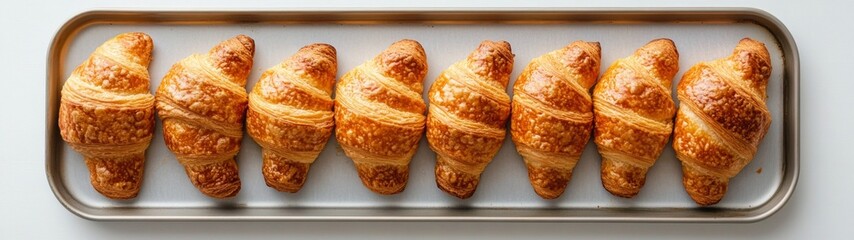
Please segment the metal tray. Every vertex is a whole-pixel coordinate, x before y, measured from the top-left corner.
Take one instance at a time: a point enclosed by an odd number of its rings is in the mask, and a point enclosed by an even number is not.
[[[784,25],[768,13],[755,9],[736,8],[690,9],[540,9],[389,9],[373,11],[341,9],[330,10],[222,11],[91,11],[75,16],[59,29],[48,52],[46,116],[46,169],[48,181],[57,198],[67,209],[83,218],[95,220],[300,220],[463,221],[643,221],[666,222],[751,222],[767,218],[783,206],[795,188],[798,176],[798,91],[799,75],[798,52],[792,37]],[[739,39],[748,36],[766,43],[772,56],[773,70],[768,90],[768,104],[773,117],[772,125],[753,162],[732,180],[729,192],[723,201],[714,207],[702,208],[695,206],[682,188],[680,165],[669,145],[650,172],[644,190],[632,200],[613,197],[601,187],[599,172],[600,157],[592,143],[588,144],[565,194],[557,200],[543,200],[536,196],[528,183],[526,169],[509,138],[484,174],[478,191],[471,199],[461,200],[448,196],[436,188],[433,175],[434,155],[423,139],[411,166],[410,182],[403,193],[392,196],[377,196],[362,186],[352,165],[333,138],[314,165],[304,188],[297,194],[279,193],[265,186],[260,171],[260,149],[250,137],[245,137],[238,159],[244,188],[236,198],[217,201],[204,197],[189,183],[181,167],[164,145],[159,124],[148,152],[143,187],[138,199],[129,201],[111,201],[95,193],[88,181],[88,173],[79,154],[73,151],[61,140],[56,121],[61,86],[72,70],[106,39],[125,31],[145,31],[155,40],[155,58],[150,67],[153,91],[171,65],[191,53],[203,52],[219,41],[240,33],[250,35],[257,43],[255,63],[247,88],[251,88],[259,78],[260,73],[293,53],[302,46],[314,42],[326,42],[336,46],[339,56],[339,75],[372,57],[395,40],[408,37],[420,41],[426,49],[430,68],[425,85],[429,87],[440,71],[462,58],[483,39],[502,39],[511,42],[516,59],[512,82],[532,58],[575,40],[600,41],[602,46],[602,71],[616,59],[628,55],[651,39],[665,36],[673,39],[679,48],[681,70],[674,81],[674,88],[683,72],[695,63],[727,56]]]

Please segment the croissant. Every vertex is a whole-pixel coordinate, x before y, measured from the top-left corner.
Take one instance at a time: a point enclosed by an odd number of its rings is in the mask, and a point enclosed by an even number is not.
[[[437,187],[449,194],[463,199],[471,197],[477,188],[481,174],[501,147],[505,136],[505,125],[510,113],[510,98],[506,91],[513,65],[514,57],[508,42],[483,41],[467,58],[454,64],[441,73],[428,92],[430,104],[427,120],[427,137],[430,147],[438,155],[435,170]]]
[[[404,190],[409,176],[409,163],[416,151],[420,139],[424,131],[426,105],[422,99],[423,83],[428,67],[424,49],[417,41],[405,39],[394,43],[377,56],[343,75],[337,86],[334,113],[336,138],[347,156],[352,159],[363,184],[372,191],[379,194],[395,194]]]
[[[698,205],[710,205],[718,203],[727,191],[729,180],[740,172],[753,158],[770,125],[771,116],[766,105],[766,88],[771,72],[771,61],[768,51],[763,43],[745,37],[739,42],[732,54],[728,57],[695,65],[684,74],[677,88],[677,95],[680,101],[680,105],[676,120],[673,145],[677,158],[682,162],[683,176],[683,185],[690,196]]]
[[[672,120],[675,113],[675,105],[671,96],[671,87],[672,79],[678,71],[678,53],[674,43],[668,39],[658,39],[650,42],[630,56],[616,61],[603,75],[593,92],[594,117],[594,140],[602,157],[601,170],[601,178],[604,188],[614,195],[628,198],[636,195],[645,182],[647,170],[653,165],[667,143],[673,128]]]
[[[556,50],[536,58],[525,68],[513,86],[514,91],[511,116],[511,135],[518,151],[527,166],[529,179],[536,193],[544,199],[553,199],[559,197],[565,190],[573,170],[590,138],[593,125],[593,110],[590,89],[597,80],[600,66],[601,50],[599,42],[590,42],[576,41],[561,49]]]
[[[333,127],[333,102],[331,95],[337,71],[336,50],[329,44],[312,44],[302,48],[288,59],[264,72],[249,95],[249,109],[247,113],[247,132],[262,148],[263,161],[262,172],[267,185],[279,191],[298,192],[305,183],[310,165],[315,161],[331,135]]]
[[[240,189],[240,181],[237,164],[233,157],[238,153],[243,133],[242,128],[247,105],[246,80],[253,64],[254,40],[244,35],[239,35],[215,45],[207,54],[194,54],[173,65],[162,81],[156,92],[156,105],[158,113],[163,122],[163,132],[166,145],[176,156],[178,161],[183,165],[190,180],[202,193],[210,197],[223,198],[236,195]]]
[[[154,129],[154,98],[149,92],[150,81],[148,67],[151,60],[153,45],[152,39],[144,33],[133,32],[120,34],[105,42],[92,53],[89,58],[74,70],[62,87],[58,122],[61,136],[73,149],[82,154],[90,173],[90,181],[95,190],[108,198],[119,199],[129,199],[137,197],[142,182],[145,158],[145,152],[151,141]]]

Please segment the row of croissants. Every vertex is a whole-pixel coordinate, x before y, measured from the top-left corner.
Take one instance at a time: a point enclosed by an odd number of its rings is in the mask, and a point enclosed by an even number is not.
[[[435,179],[439,189],[462,199],[474,195],[482,173],[502,146],[508,119],[511,137],[526,165],[531,185],[538,195],[548,200],[561,196],[592,133],[602,159],[601,178],[604,188],[615,196],[634,197],[644,184],[646,175],[673,133],[673,146],[683,168],[683,184],[690,197],[700,205],[713,205],[723,198],[729,182],[753,157],[772,120],[765,103],[766,87],[771,70],[769,53],[763,43],[745,37],[728,57],[694,65],[683,76],[677,87],[678,110],[671,96],[671,83],[678,71],[679,56],[673,40],[657,38],[636,50],[633,55],[617,60],[599,77],[601,49],[599,43],[578,41],[533,59],[514,82],[512,99],[506,92],[515,58],[507,41],[484,41],[464,59],[445,69],[428,90],[429,108],[422,96],[428,66],[424,48],[415,40],[401,40],[342,76],[331,98],[337,73],[336,49],[328,44],[311,44],[264,72],[249,94],[245,88],[253,62],[254,40],[242,34],[220,43],[205,54],[194,54],[174,64],[152,96],[148,70],[153,48],[152,38],[140,32],[121,34],[102,44],[72,73],[62,88],[58,123],[62,138],[84,157],[93,187],[106,197],[118,199],[136,198],[142,181],[146,149],[153,137],[155,109],[162,122],[165,143],[184,167],[191,182],[204,194],[216,198],[234,197],[241,188],[235,157],[239,150],[244,127],[263,150],[262,171],[267,185],[283,192],[298,192],[304,184],[310,168],[334,131],[337,141],[354,164],[363,185],[380,195],[403,192],[409,176],[409,164],[425,131],[430,148],[436,153]]]

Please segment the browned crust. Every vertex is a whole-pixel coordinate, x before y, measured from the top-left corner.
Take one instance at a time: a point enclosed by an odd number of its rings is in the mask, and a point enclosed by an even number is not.
[[[82,105],[69,102],[61,101],[60,105],[59,120],[60,131],[61,135],[66,142],[73,144],[111,145],[118,146],[132,144],[144,141],[149,141],[154,131],[154,108],[134,109],[106,108],[93,105]]]
[[[536,193],[544,199],[553,199],[559,197],[564,191],[571,177],[572,168],[556,165],[553,159],[543,159],[542,155],[561,156],[558,161],[570,162],[573,167],[580,157],[590,137],[593,125],[592,116],[593,110],[589,90],[595,83],[599,73],[601,48],[598,42],[588,42],[576,41],[563,48],[536,58],[526,67],[515,83],[510,126],[513,140],[526,162],[530,182]],[[543,108],[537,108],[523,104],[518,100],[522,97],[534,99]],[[528,156],[519,148],[526,147],[537,153],[537,157]],[[551,114],[557,111],[563,111],[577,119]]]
[[[492,85],[502,86],[502,90],[507,87],[514,60],[509,44],[505,41],[483,41],[464,61],[464,66],[456,64],[443,72],[431,87],[428,93],[431,105],[435,106],[458,120],[447,117],[438,117],[432,108],[427,118],[427,138],[433,151],[437,152],[436,180],[438,187],[451,195],[461,198],[467,198],[473,195],[484,167],[489,163],[501,147],[505,136],[505,125],[510,113],[510,102],[505,92],[499,92],[507,99],[502,101],[502,96],[496,96],[485,89]],[[459,122],[453,121],[469,121],[488,126],[489,129],[475,131],[458,126]],[[464,74],[456,77],[473,79],[449,79],[451,74]],[[475,76],[467,76],[467,71],[473,72]],[[471,85],[477,85],[474,91]],[[501,134],[488,133],[497,131]]]
[[[599,148],[606,149],[613,149],[621,153],[638,158],[642,158],[657,159],[663,150],[670,136],[669,132],[665,134],[658,134],[653,132],[649,132],[644,129],[625,123],[623,119],[619,119],[608,116],[595,114],[595,130],[594,138],[599,146]],[[603,142],[608,141],[607,145]]]
[[[228,76],[230,81],[245,87],[247,78],[251,70],[254,61],[255,45],[254,39],[244,35],[238,35],[216,45],[208,52],[209,58],[212,62],[212,66],[218,71]]]
[[[433,83],[428,93],[431,100],[431,104],[439,107],[451,114],[463,119],[485,124],[493,128],[504,128],[507,117],[505,113],[509,113],[510,107],[481,94],[470,90],[460,83],[450,81],[444,73]],[[483,110],[494,110],[495,113]]]
[[[480,135],[476,132],[468,132],[452,127],[445,123],[433,117],[428,116],[427,123],[427,132],[428,140],[432,149],[441,155],[445,155],[464,165],[476,165],[490,162],[494,156],[502,146],[504,139],[504,134],[500,137],[493,137]]]
[[[223,198],[235,196],[240,189],[240,179],[237,164],[234,158],[240,147],[242,134],[225,133],[215,129],[222,126],[215,126],[195,120],[190,115],[199,116],[219,125],[241,132],[247,107],[248,100],[246,96],[224,87],[229,83],[214,83],[221,80],[210,78],[207,73],[194,71],[186,65],[191,63],[192,56],[175,64],[166,75],[158,88],[156,96],[158,112],[163,121],[163,134],[167,147],[180,159],[192,159],[192,163],[184,166],[190,180],[201,192],[210,197]],[[239,35],[215,45],[203,59],[200,67],[216,74],[222,74],[226,80],[241,87],[245,87],[247,77],[252,67],[254,52],[254,40],[244,35]],[[165,110],[173,106],[178,110]]]
[[[339,144],[346,149],[350,148],[380,156],[399,156],[411,153],[413,149],[417,148],[423,132],[423,127],[409,127],[392,125],[377,121],[365,116],[355,114],[345,107],[336,104],[335,110],[336,132],[336,138]]]
[[[687,192],[696,203],[703,206],[716,204],[723,198],[727,190],[729,180],[739,172],[753,159],[759,144],[766,134],[771,121],[771,116],[766,106],[766,87],[771,71],[769,54],[763,43],[745,37],[740,41],[730,56],[713,61],[700,63],[694,66],[684,74],[677,90],[680,101],[680,110],[676,118],[673,147],[683,166],[683,184]]]
[[[529,180],[536,194],[545,199],[555,199],[561,196],[567,187],[572,175],[572,169],[548,167],[538,167],[530,164],[526,164],[527,167]]]
[[[445,158],[440,155],[437,155],[437,163],[435,169],[436,183],[438,188],[452,196],[462,199],[470,198],[476,190],[480,179],[480,175],[471,174],[457,170],[450,166]]]
[[[247,130],[250,135],[255,141],[280,150],[280,151],[299,152],[321,152],[331,136],[333,126],[331,121],[326,124],[321,126],[297,124],[273,118],[250,109],[247,112]]]
[[[723,179],[698,172],[683,164],[683,184],[687,193],[698,205],[707,206],[717,204],[724,196],[728,188],[729,179]]]
[[[104,43],[90,55],[88,59],[75,69],[63,89],[58,117],[58,123],[62,139],[83,155],[90,172],[90,179],[94,188],[106,197],[116,199],[128,199],[136,197],[140,189],[143,177],[144,161],[144,149],[135,146],[147,147],[154,132],[154,105],[127,102],[119,105],[89,100],[69,99],[65,91],[76,92],[76,88],[68,88],[69,81],[78,81],[84,85],[89,84],[100,89],[97,96],[93,96],[88,93],[78,93],[94,98],[134,95],[146,95],[150,98],[149,88],[150,82],[148,68],[153,48],[153,41],[147,34],[138,32],[120,34]],[[143,68],[133,68],[134,64]]]
[[[368,189],[378,194],[387,195],[395,194],[404,191],[409,177],[409,165],[373,164],[360,164],[356,163],[355,166],[361,181]]]
[[[512,119],[510,124],[513,141],[517,145],[524,145],[534,149],[539,152],[543,153],[560,154],[571,156],[580,157],[590,138],[593,125],[592,119],[586,122],[578,122],[564,119],[560,119],[546,114],[543,110],[533,109],[514,101]]]
[[[614,195],[622,197],[633,197],[639,192],[645,182],[646,173],[659,157],[671,134],[675,106],[670,91],[673,76],[678,72],[678,50],[671,39],[656,39],[635,51],[633,55],[615,62],[604,74],[594,89],[594,141],[602,155],[601,176],[603,187]]]
[[[646,175],[648,168],[643,168],[605,158],[603,158],[601,164],[601,180],[604,188],[613,195],[626,198],[631,198],[638,194],[645,183]]]
[[[226,198],[236,196],[241,188],[241,182],[239,176],[239,170],[236,162],[233,158],[228,160],[210,164],[200,165],[193,165],[185,166],[185,170],[191,182],[195,186],[205,195],[216,198]]]
[[[736,153],[729,150],[722,143],[710,136],[708,132],[704,131],[702,126],[703,122],[692,121],[688,119],[683,111],[679,111],[676,118],[676,126],[674,132],[673,146],[678,155],[682,155],[685,159],[692,159],[692,163],[707,169],[716,169],[725,170],[735,167],[738,163]]]
[[[194,156],[217,155],[226,154],[238,150],[242,138],[226,136],[216,131],[175,119],[166,119],[162,121],[164,139],[168,149],[178,156]]]
[[[299,191],[305,183],[307,178],[308,173],[311,164],[292,161],[284,157],[268,151],[263,152],[262,173],[265,179],[266,185],[279,191],[286,192],[295,193]]]
[[[242,124],[248,101],[245,96],[230,91],[212,83],[213,80],[202,74],[186,67],[180,63],[174,65],[164,77],[156,93],[159,105],[167,99],[184,108],[189,111],[208,118],[212,120],[226,124],[238,125]]]
[[[140,190],[143,178],[145,158],[145,154],[136,154],[129,156],[125,156],[114,158],[106,158],[84,157],[85,161],[90,173],[90,181],[95,190],[109,198],[116,199],[131,199],[136,197]]]
[[[420,93],[423,92],[423,84],[428,68],[426,53],[420,43],[414,40],[408,39],[404,39],[394,43],[378,55],[372,60],[377,64],[379,72],[386,76],[394,78],[407,86],[413,91]],[[383,101],[388,105],[392,101]],[[424,110],[418,111],[423,112]]]
[[[506,87],[509,83],[509,77],[513,68],[515,54],[512,53],[511,46],[508,41],[490,41],[486,40],[481,42],[479,46],[467,56],[466,61],[468,65],[477,75],[485,77],[490,80],[497,82]]]

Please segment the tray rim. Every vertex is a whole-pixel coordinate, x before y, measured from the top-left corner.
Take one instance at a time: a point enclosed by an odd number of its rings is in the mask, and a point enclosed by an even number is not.
[[[760,9],[739,7],[731,8],[666,8],[372,8],[279,8],[274,10],[262,9],[208,9],[186,10],[164,9],[101,9],[85,11],[70,18],[56,32],[47,51],[46,78],[46,97],[45,170],[50,187],[58,201],[70,212],[84,219],[99,221],[330,221],[482,221],[544,222],[755,222],[763,220],[778,212],[789,200],[797,185],[800,165],[799,120],[799,92],[800,73],[798,49],[791,34],[782,22],[771,14]],[[54,71],[64,57],[62,51],[77,31],[97,22],[99,16],[122,15],[126,18],[108,22],[143,22],[197,24],[224,24],[297,21],[281,19],[297,16],[309,18],[298,22],[325,22],[390,20],[411,22],[450,21],[509,22],[513,20],[500,17],[513,15],[532,15],[542,17],[537,21],[572,22],[603,22],[618,23],[667,22],[729,22],[750,21],[765,28],[775,36],[784,55],[783,123],[784,145],[784,176],[775,194],[762,205],[738,211],[734,214],[723,208],[699,208],[677,210],[693,213],[681,216],[666,216],[667,208],[644,209],[640,208],[576,209],[561,209],[578,213],[606,211],[605,215],[593,216],[548,214],[549,209],[499,209],[479,208],[462,210],[453,208],[433,209],[410,208],[402,209],[374,208],[295,208],[291,210],[310,214],[287,215],[246,214],[254,211],[275,209],[288,212],[282,208],[215,208],[228,211],[210,215],[187,215],[177,214],[147,215],[135,213],[134,208],[116,208],[102,209],[85,206],[68,193],[59,175],[58,158],[55,147],[60,142],[57,121],[59,94],[57,81],[61,81],[61,71]],[[154,211],[205,211],[213,208],[150,208]],[[426,15],[450,15],[454,20],[429,20]],[[212,16],[231,17],[235,20],[204,21],[202,17]],[[316,17],[332,15],[349,17],[327,20]],[[374,211],[380,214],[352,214],[356,211]],[[637,211],[652,213],[646,216],[628,214]],[[514,216],[506,215],[507,212],[523,212]],[[126,20],[147,16],[148,20]],[[541,211],[541,215],[530,214]]]

